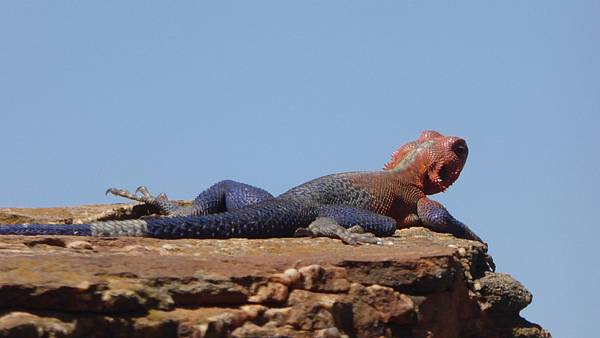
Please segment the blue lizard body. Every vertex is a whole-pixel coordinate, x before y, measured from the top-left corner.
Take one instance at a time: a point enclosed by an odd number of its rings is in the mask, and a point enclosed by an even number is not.
[[[242,237],[255,238],[292,236],[302,230],[310,229],[313,235],[333,235],[353,244],[357,242],[380,243],[379,239],[373,236],[391,236],[398,227],[425,226],[439,232],[448,232],[460,237],[481,241],[468,227],[451,216],[441,204],[429,199],[426,195],[444,190],[456,180],[465,163],[468,152],[465,141],[457,137],[448,137],[432,131],[425,131],[418,139],[403,146],[395,152],[384,171],[342,173],[321,177],[298,186],[276,197],[262,189],[230,180],[220,182],[199,194],[190,207],[182,207],[162,196],[154,197],[145,191],[140,197],[118,189],[108,189],[112,193],[144,202],[153,206],[166,216],[154,219],[99,222],[87,224],[33,224],[29,225],[17,224],[0,226],[0,234],[39,235],[44,234],[94,236],[138,236],[164,238],[219,238]],[[348,233],[348,229],[358,225],[367,233]]]

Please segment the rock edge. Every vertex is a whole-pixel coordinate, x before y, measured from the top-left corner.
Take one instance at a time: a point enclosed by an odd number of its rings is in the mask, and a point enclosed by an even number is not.
[[[470,337],[493,338],[516,337],[551,337],[547,331],[519,317],[519,311],[531,302],[532,296],[522,285],[507,274],[486,272],[484,261],[486,247],[480,243],[458,239],[421,228],[399,230],[391,239],[392,245],[351,247],[331,239],[290,238],[255,240],[241,239],[217,240],[162,240],[143,238],[94,238],[63,236],[1,236],[0,245],[0,337],[333,337]],[[137,217],[148,212],[142,207],[119,204],[37,209],[13,208],[0,209],[0,223],[29,222],[79,223],[105,219],[120,219]]]

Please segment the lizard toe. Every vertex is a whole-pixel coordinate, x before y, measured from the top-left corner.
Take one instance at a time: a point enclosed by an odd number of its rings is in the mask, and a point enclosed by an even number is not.
[[[135,194],[132,193],[125,189],[113,188],[108,188],[105,193],[106,195],[110,194],[121,197],[137,201],[144,202],[140,197]]]
[[[136,187],[135,193],[137,194],[141,194],[143,197],[148,198],[153,198],[152,194],[149,191],[147,187],[142,185],[137,188]]]
[[[297,228],[294,233],[294,237],[313,237],[314,234],[307,228]]]

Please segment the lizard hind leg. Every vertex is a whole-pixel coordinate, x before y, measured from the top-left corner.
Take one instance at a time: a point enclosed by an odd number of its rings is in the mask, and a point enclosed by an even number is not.
[[[380,245],[384,244],[384,241],[373,234],[368,232],[364,232],[364,229],[358,225],[353,226],[350,228],[346,228],[338,224],[334,219],[327,217],[319,217],[305,228],[298,228],[295,232],[295,237],[327,237],[340,239],[346,244],[352,245],[365,244],[376,244]]]
[[[296,231],[296,236],[322,236],[342,239],[343,243],[354,245],[364,243],[384,245],[385,241],[375,236],[388,236],[392,235],[396,227],[396,221],[389,217],[374,213],[364,209],[349,206],[339,205],[322,206],[319,211],[319,217],[305,228],[301,228]]]
[[[265,190],[251,185],[231,180],[223,180],[211,186],[202,192],[193,200],[192,205],[186,209],[177,210],[177,216],[199,215],[203,215],[231,211],[244,208],[258,203],[273,198],[271,194]]]
[[[132,193],[124,189],[111,188],[107,190],[107,193],[144,203],[157,210],[157,213],[171,217],[188,216],[196,216],[212,214],[240,209],[274,197],[271,194],[260,188],[239,182],[228,180],[224,180],[215,184],[203,191],[192,201],[192,205],[186,206],[181,206],[177,203],[170,201],[164,193],[162,193],[155,197],[151,194],[146,187],[142,186]]]
[[[178,204],[169,200],[165,193],[160,193],[157,197],[153,196],[145,186],[140,186],[132,193],[125,189],[111,188],[107,189],[106,194],[111,194],[117,196],[144,203],[154,209],[158,213],[162,215],[170,215],[182,207]]]

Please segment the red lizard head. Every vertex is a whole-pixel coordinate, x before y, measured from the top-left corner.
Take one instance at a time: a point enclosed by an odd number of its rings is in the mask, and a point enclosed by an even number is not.
[[[416,184],[426,194],[434,194],[443,191],[451,185],[458,177],[465,164],[468,154],[468,148],[465,140],[458,137],[450,136],[445,136],[435,131],[423,131],[418,139],[402,146],[392,154],[390,161],[384,166],[384,170],[396,171],[411,175],[415,175]]]

